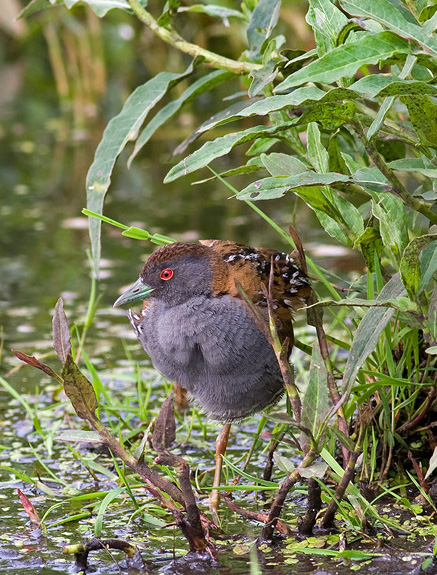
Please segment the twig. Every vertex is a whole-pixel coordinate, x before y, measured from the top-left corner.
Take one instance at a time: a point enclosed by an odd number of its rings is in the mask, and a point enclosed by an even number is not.
[[[137,461],[117,440],[93,413],[88,419],[89,423],[102,439],[115,456],[119,457],[122,461],[142,477],[150,482],[161,490],[168,494],[174,501],[185,507],[183,495],[180,489],[171,482],[149,467],[147,463],[143,460]]]
[[[268,514],[264,513],[255,512],[244,509],[238,506],[226,495],[222,495],[222,499],[226,502],[230,509],[242,517],[246,519],[257,521],[265,524],[268,520]],[[275,527],[278,532],[284,535],[290,535],[292,532],[290,528],[285,524],[278,520]]]
[[[312,534],[313,528],[316,522],[317,515],[321,508],[322,503],[321,496],[321,488],[319,483],[314,478],[310,478],[308,482],[308,495],[307,510],[305,516],[298,521],[298,525],[299,533],[304,536],[308,536]]]
[[[181,51],[194,57],[201,57],[215,68],[224,69],[239,75],[246,74],[254,70],[261,68],[261,65],[247,62],[240,62],[224,57],[186,41],[173,29],[170,30],[159,25],[153,17],[141,4],[139,0],[128,0],[130,6],[138,18],[142,22],[160,38],[167,43]]]
[[[82,572],[88,572],[88,556],[91,551],[115,549],[123,551],[125,553],[127,561],[129,567],[141,570],[141,572],[148,572],[145,564],[137,548],[125,541],[120,539],[102,539],[94,538],[83,544],[68,545],[63,548],[63,553],[69,555],[74,554],[75,558],[76,568]]]
[[[370,419],[370,414],[361,417],[360,433],[354,448],[349,454],[348,463],[341,480],[337,487],[333,497],[328,506],[322,518],[321,525],[324,528],[332,528],[334,519],[338,506],[344,495],[347,487],[353,478],[355,473],[355,466],[358,458],[362,451],[362,444]]]
[[[266,524],[263,529],[261,537],[267,540],[271,540],[286,498],[291,488],[293,487],[300,477],[300,470],[309,466],[314,461],[318,454],[316,450],[310,449],[298,467],[296,467],[294,471],[283,480],[276,494],[269,513]]]
[[[351,122],[351,127],[364,146],[367,153],[375,165],[387,179],[391,185],[386,188],[386,191],[391,193],[401,199],[405,205],[422,214],[430,220],[433,224],[437,224],[437,214],[432,211],[428,205],[412,196],[388,166],[382,156],[377,149],[373,139],[368,139],[364,132],[363,128],[359,122]]]
[[[214,545],[205,538],[205,534],[202,525],[200,514],[195,499],[190,480],[190,469],[188,464],[183,458],[170,453],[158,455],[156,462],[159,464],[172,466],[176,471],[185,503],[186,511],[186,518],[178,509],[172,512],[178,524],[189,543],[191,553],[207,553],[214,561],[217,557],[217,553]]]

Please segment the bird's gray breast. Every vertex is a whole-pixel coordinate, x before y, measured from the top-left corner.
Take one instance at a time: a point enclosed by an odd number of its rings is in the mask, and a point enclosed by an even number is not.
[[[169,307],[158,301],[151,301],[137,330],[139,340],[149,355],[154,365],[165,377],[178,383],[187,389],[193,397],[212,417],[222,420],[238,419],[268,406],[282,394],[283,384],[275,354],[262,333],[256,325],[244,303],[229,296],[214,297],[198,296],[183,304]]]

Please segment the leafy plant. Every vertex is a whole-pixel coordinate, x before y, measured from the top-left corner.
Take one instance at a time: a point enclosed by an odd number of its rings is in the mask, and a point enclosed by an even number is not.
[[[342,498],[348,496],[353,508],[377,523],[381,519],[366,498],[350,488],[355,474],[372,486],[388,479],[394,469],[403,477],[405,465],[415,471],[420,488],[428,492],[429,477],[437,465],[433,428],[436,406],[435,362],[437,350],[437,236],[436,183],[437,114],[435,77],[437,68],[437,12],[435,4],[378,0],[310,0],[306,19],[314,34],[315,50],[285,50],[287,38],[274,32],[280,18],[280,0],[243,1],[240,10],[211,4],[182,5],[179,1],[167,2],[159,18],[154,18],[143,0],[82,0],[101,18],[112,8],[125,9],[166,43],[192,57],[192,63],[180,73],[162,71],[139,87],[128,98],[120,113],[108,123],[87,178],[88,213],[97,216],[90,219],[94,273],[98,274],[100,251],[100,228],[104,201],[118,155],[135,141],[129,163],[153,137],[189,103],[220,85],[235,102],[210,118],[177,148],[181,154],[191,145],[192,152],[168,170],[166,183],[199,171],[240,146],[246,146],[247,161],[215,176],[224,182],[230,176],[242,175],[245,183],[235,194],[236,200],[248,202],[260,212],[257,202],[293,194],[313,210],[327,234],[340,244],[361,252],[367,267],[366,277],[345,294],[328,283],[325,272],[309,262],[315,290],[322,301],[312,300],[308,320],[315,326],[321,353],[313,351],[307,390],[296,399],[301,403],[303,417],[283,418],[281,423],[300,433],[301,463],[293,469],[288,469],[267,517],[258,519],[265,524],[263,536],[271,538],[287,493],[301,477],[309,479],[310,496],[326,474],[338,482],[321,522],[330,527]],[[212,18],[234,19],[247,25],[247,49],[233,60],[186,41],[176,30],[179,17],[199,11]],[[62,0],[33,0],[22,13],[26,15]],[[338,444],[343,449],[343,473],[333,468]],[[145,238],[149,232],[125,227],[127,236]],[[177,98],[168,100],[174,87],[183,81],[186,88]],[[322,475],[314,463],[321,454],[326,463]],[[321,310],[332,329],[325,337]],[[413,451],[411,439],[423,441],[421,449]],[[201,146],[194,144],[200,135],[209,139]],[[310,531],[317,517],[308,518],[306,528]],[[172,240],[151,235],[156,242]],[[68,9],[77,1],[63,0]],[[234,79],[240,79],[237,94]],[[340,360],[345,349],[347,361]]]

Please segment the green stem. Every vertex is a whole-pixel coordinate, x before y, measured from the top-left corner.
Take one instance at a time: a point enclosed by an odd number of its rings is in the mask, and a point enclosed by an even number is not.
[[[253,70],[261,68],[261,65],[247,62],[241,62],[224,57],[200,47],[185,40],[174,30],[170,30],[160,26],[150,13],[142,6],[139,0],[128,0],[130,6],[138,18],[142,22],[160,38],[165,42],[185,53],[195,57],[202,57],[216,68],[224,69],[239,75],[246,74]]]
[[[432,211],[426,203],[422,202],[411,195],[387,165],[372,140],[368,140],[360,123],[356,122],[351,124],[358,137],[362,142],[365,147],[366,151],[376,166],[392,185],[387,189],[402,200],[404,204],[428,218],[433,224],[437,224],[437,214]]]

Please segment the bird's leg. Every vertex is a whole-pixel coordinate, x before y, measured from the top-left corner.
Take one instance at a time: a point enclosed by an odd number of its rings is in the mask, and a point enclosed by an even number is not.
[[[187,395],[187,391],[181,386],[173,381],[174,402],[179,412],[187,411],[186,410],[188,407],[189,403]]]
[[[215,468],[213,487],[209,499],[209,506],[214,520],[217,524],[217,510],[219,505],[220,499],[219,491],[216,489],[220,486],[222,466],[222,457],[226,451],[231,427],[231,423],[225,423],[217,438],[216,443]]]

